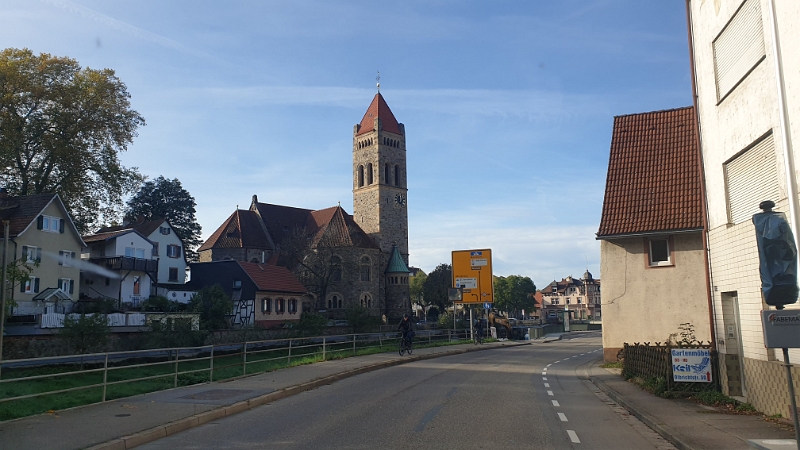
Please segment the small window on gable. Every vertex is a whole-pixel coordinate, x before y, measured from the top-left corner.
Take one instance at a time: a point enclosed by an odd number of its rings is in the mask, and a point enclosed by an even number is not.
[[[160,227],[160,233],[163,235],[169,235],[171,231],[172,230],[168,227]]]
[[[662,238],[660,239],[648,239],[648,246],[649,266],[668,266],[672,264],[669,238]]]

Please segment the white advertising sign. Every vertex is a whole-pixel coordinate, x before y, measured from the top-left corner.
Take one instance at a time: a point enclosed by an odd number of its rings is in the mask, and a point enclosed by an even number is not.
[[[711,355],[709,349],[698,349],[686,348],[684,349],[671,349],[673,375],[674,382],[712,382],[712,372]]]
[[[800,348],[800,311],[796,310],[762,310],[762,327],[765,345],[766,348]]]
[[[471,258],[471,266],[474,267],[482,266],[486,266],[488,265],[488,261],[486,258],[482,258],[478,259],[473,258],[472,260]]]

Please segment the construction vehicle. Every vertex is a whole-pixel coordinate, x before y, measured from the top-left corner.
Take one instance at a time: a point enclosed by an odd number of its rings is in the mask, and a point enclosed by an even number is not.
[[[500,338],[506,337],[505,338],[511,339],[513,335],[512,332],[512,327],[508,319],[504,317],[494,310],[490,310],[488,317],[489,326],[494,327],[497,331],[497,337]]]

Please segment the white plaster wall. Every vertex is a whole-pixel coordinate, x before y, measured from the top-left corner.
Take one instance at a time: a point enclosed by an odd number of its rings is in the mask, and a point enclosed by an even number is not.
[[[152,259],[152,244],[146,239],[135,233],[128,233],[115,239],[114,250],[115,253],[112,255],[106,254],[106,256],[125,256],[125,247],[144,248],[144,259]]]
[[[187,266],[184,254],[185,250],[182,242],[170,225],[166,222],[160,226],[170,228],[170,234],[161,234],[160,229],[154,231],[147,237],[152,241],[158,243],[158,255],[153,258],[159,260],[158,275],[158,279],[159,283],[169,283],[169,268],[178,268],[178,277],[175,283],[180,284],[185,283],[186,268]],[[180,257],[176,258],[167,257],[167,245],[176,245],[181,247],[181,252]]]
[[[601,272],[603,276],[602,286],[603,342],[604,349],[621,349],[624,343],[645,342],[665,342],[670,334],[679,332],[680,323],[693,323],[697,340],[708,341],[711,337],[704,271],[704,263],[701,234],[697,232],[672,235],[674,250],[674,266],[652,268],[648,266],[644,238],[630,238],[601,241]]]
[[[778,109],[774,59],[774,44],[771,32],[771,14],[767,0],[760,0],[766,57],[722,102],[717,102],[714,72],[712,42],[742,3],[738,1],[719,1],[719,11],[715,6],[716,2],[692,0],[691,9],[700,125],[709,217],[709,243],[715,318],[718,339],[725,338],[722,323],[721,293],[734,291],[738,294],[740,322],[744,354],[746,358],[769,359],[771,355],[764,349],[759,312],[763,307],[761,299],[758,260],[753,227],[749,221],[735,225],[728,223],[726,189],[722,164],[772,129],[774,137],[778,176],[782,198],[776,200],[778,210],[788,212],[787,189],[785,181],[783,135]],[[796,153],[800,148],[800,47],[800,2],[792,0],[775,0],[790,125],[789,131]],[[795,158],[795,168],[800,167],[800,162]],[[719,351],[726,351],[721,343]]]

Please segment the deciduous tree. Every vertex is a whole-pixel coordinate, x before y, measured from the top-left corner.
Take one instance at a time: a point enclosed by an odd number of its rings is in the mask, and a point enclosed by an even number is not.
[[[448,264],[440,264],[429,274],[423,284],[423,293],[425,301],[429,305],[436,305],[440,312],[443,312],[447,306],[451,303],[448,298],[448,289],[452,287],[452,267]]]
[[[145,125],[144,118],[131,107],[127,88],[111,69],[96,70],[82,67],[73,59],[46,54],[34,55],[31,50],[9,48],[0,52],[0,182],[13,195],[27,195],[51,192],[59,193],[79,231],[86,232],[100,224],[118,220],[123,204],[122,197],[135,191],[142,179],[136,168],[126,168],[119,162],[119,153],[125,151],[136,135],[138,127]]]
[[[535,307],[535,301],[534,296],[536,291],[536,287],[530,278],[517,275],[511,275],[507,277],[496,277],[494,281],[494,285],[495,307],[500,310],[512,312],[516,315],[518,311],[525,309],[531,312]]]
[[[228,317],[233,311],[233,304],[220,285],[217,284],[210,287],[205,287],[195,294],[190,301],[189,305],[189,309],[200,314],[200,329],[209,331],[230,328],[230,323]]]
[[[201,228],[195,216],[197,203],[177,178],[171,180],[159,175],[157,179],[145,182],[136,194],[128,201],[126,214],[130,219],[141,215],[146,221],[161,218],[166,219],[184,243],[186,259],[191,262],[195,262],[199,259],[195,250],[202,243],[201,236]]]

